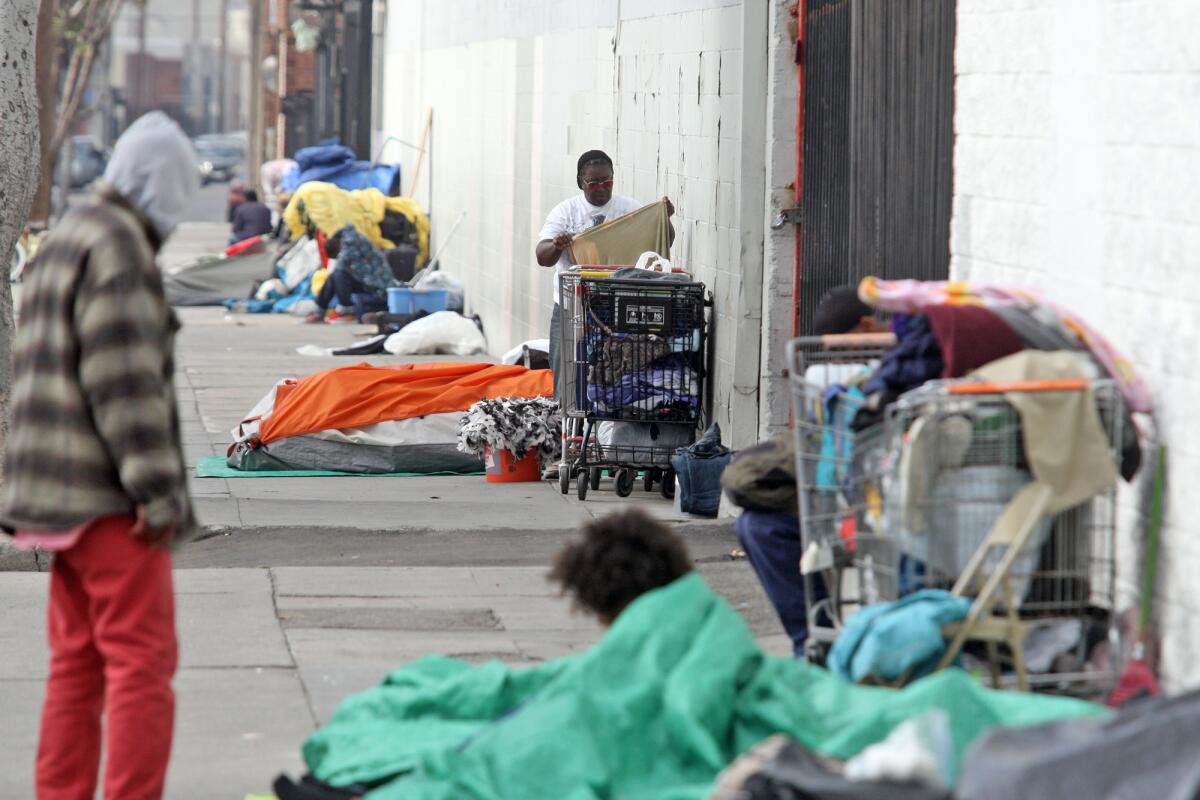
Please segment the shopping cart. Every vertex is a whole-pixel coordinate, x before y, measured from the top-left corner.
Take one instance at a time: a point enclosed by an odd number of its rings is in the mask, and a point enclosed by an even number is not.
[[[560,277],[563,363],[558,392],[564,411],[563,445],[565,469],[560,469],[560,489],[566,494],[571,480],[577,477],[577,496],[584,501],[589,489],[598,489],[603,471],[613,474],[617,495],[629,496],[640,472],[644,490],[651,491],[657,482],[664,497],[674,497],[674,475],[669,461],[678,448],[690,444],[703,417],[705,398],[707,335],[706,309],[711,303],[702,283],[647,279],[619,279],[589,270],[564,272]]]
[[[853,387],[852,363],[865,374],[887,341],[864,347],[861,337],[812,337],[795,340],[790,346],[797,453],[797,480],[805,553],[802,565],[809,602],[810,658],[822,659],[844,620],[862,605],[892,600],[919,588],[945,588],[975,600],[967,623],[945,631],[951,643],[943,667],[969,642],[984,642],[987,667],[999,684],[1001,663],[1012,666],[1011,683],[1084,695],[1109,690],[1118,676],[1119,632],[1115,615],[1115,488],[1103,491],[1078,506],[1055,515],[1032,513],[1019,525],[1000,525],[1015,496],[1031,484],[1020,417],[1003,392],[1091,390],[1114,459],[1118,458],[1125,416],[1121,395],[1110,381],[998,387],[963,381],[936,381],[904,394],[872,425],[853,423],[866,400]],[[1031,665],[1025,647],[1035,629],[1043,640],[1061,637],[1065,645],[1041,652]],[[1109,641],[1106,663],[1085,668],[1097,642]]]

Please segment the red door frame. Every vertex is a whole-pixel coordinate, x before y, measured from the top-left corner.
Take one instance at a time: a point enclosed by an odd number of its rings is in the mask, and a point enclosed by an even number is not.
[[[794,61],[796,65],[797,91],[796,144],[794,190],[794,204],[797,209],[803,209],[804,163],[805,57],[807,9],[807,0],[799,0],[791,12],[796,19],[797,29],[794,53]],[[802,250],[804,231],[802,223],[798,219],[794,226],[793,320],[793,337],[798,336],[800,332],[799,307],[800,302],[802,267]]]

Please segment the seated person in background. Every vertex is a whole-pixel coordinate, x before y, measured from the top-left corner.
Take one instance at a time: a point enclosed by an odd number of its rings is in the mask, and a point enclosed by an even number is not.
[[[272,224],[271,213],[267,206],[259,201],[257,192],[251,189],[245,191],[245,201],[236,208],[233,214],[230,245],[253,237],[267,234],[272,231]]]
[[[793,432],[788,431],[737,454],[723,481],[727,494],[746,503],[736,525],[739,541],[792,642],[795,656],[802,657],[808,634],[807,606],[804,581],[799,565],[803,551],[795,490],[795,472]],[[832,290],[821,301],[813,317],[816,335],[887,332],[888,325],[874,316],[874,311],[858,298],[856,287],[844,286]],[[813,365],[806,370],[804,381],[822,388],[848,381],[856,375],[865,373],[869,365],[857,364]],[[755,463],[761,465],[760,485],[770,490],[734,492],[728,482],[753,472]],[[781,491],[790,479],[790,491]]]
[[[244,183],[240,179],[235,179],[230,182],[227,195],[227,221],[233,222],[236,209],[246,202],[245,189]]]
[[[326,243],[326,254],[337,260],[320,291],[316,301],[319,310],[305,319],[307,323],[323,323],[327,312],[335,297],[340,309],[353,308],[353,294],[373,295],[386,299],[387,289],[398,284],[384,256],[383,252],[352,225],[346,225]]]

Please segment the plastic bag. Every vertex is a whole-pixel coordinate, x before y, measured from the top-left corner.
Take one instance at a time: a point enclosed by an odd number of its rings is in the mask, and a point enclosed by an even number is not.
[[[289,289],[294,289],[306,280],[322,266],[319,247],[315,240],[305,237],[305,241],[296,245],[279,260],[277,268],[280,277]]]
[[[482,333],[474,321],[452,311],[441,311],[416,320],[388,338],[384,348],[390,353],[398,355],[437,354],[464,355],[486,353],[486,343]]]
[[[943,710],[935,709],[899,724],[884,741],[868,747],[845,764],[845,776],[852,781],[888,781],[924,785],[934,789],[945,791],[952,785],[953,751],[949,715]]]
[[[509,365],[517,365],[523,363],[526,349],[545,353],[549,353],[549,339],[533,339],[522,343],[505,353],[501,359],[501,363]]]

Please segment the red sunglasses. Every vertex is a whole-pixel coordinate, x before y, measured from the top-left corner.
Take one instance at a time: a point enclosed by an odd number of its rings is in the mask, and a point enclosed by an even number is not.
[[[599,181],[595,180],[591,181],[585,181],[584,186],[588,189],[594,190],[598,188],[609,189],[613,188],[614,182],[612,178],[607,180]]]

